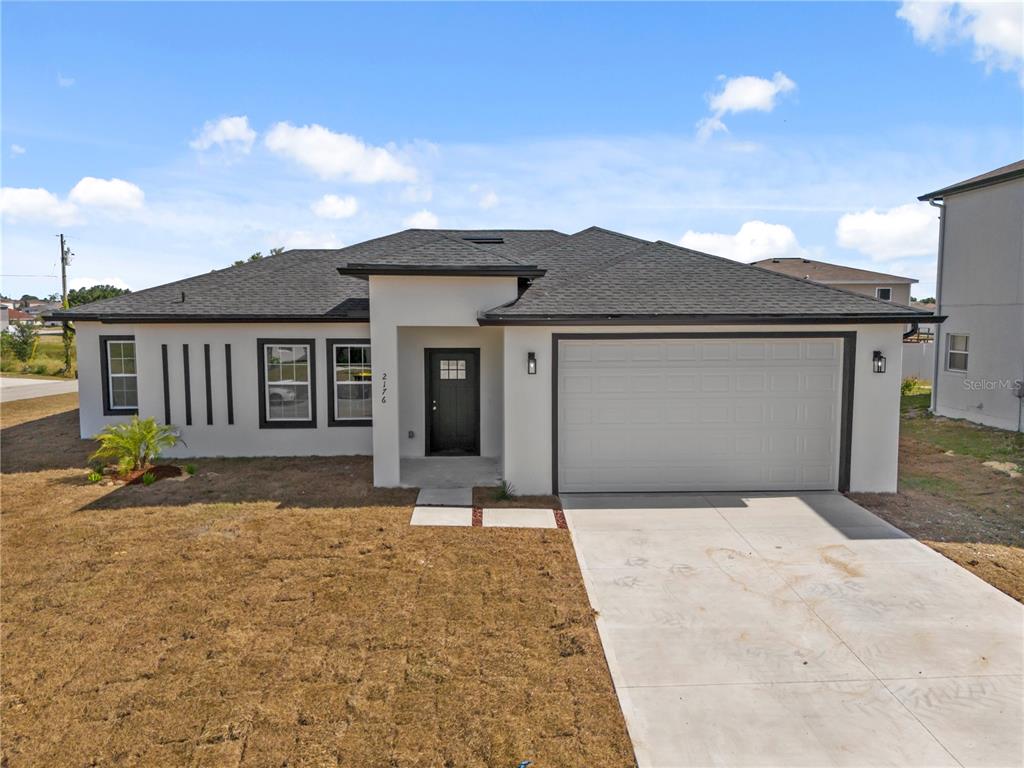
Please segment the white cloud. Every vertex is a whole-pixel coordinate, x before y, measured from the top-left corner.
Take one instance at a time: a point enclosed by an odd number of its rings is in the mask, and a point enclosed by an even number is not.
[[[338,240],[335,234],[330,232],[311,232],[303,230],[295,230],[275,233],[265,239],[269,247],[283,247],[287,249],[334,249],[343,247],[342,243]]]
[[[71,191],[69,195],[70,200],[81,205],[120,209],[138,209],[142,207],[144,202],[144,191],[133,183],[118,178],[102,179],[91,177],[83,177]]]
[[[998,69],[1017,73],[1024,86],[1024,6],[1018,2],[949,2],[939,0],[926,2],[904,2],[896,14],[910,24],[916,42],[939,50],[949,43],[967,41],[971,43],[975,60],[984,63],[988,70]]]
[[[481,209],[486,210],[492,209],[498,205],[500,201],[500,199],[494,191],[486,191],[481,197],[478,204]]]
[[[411,185],[403,189],[400,195],[401,201],[411,203],[426,203],[431,201],[433,197],[433,191],[430,186],[422,185]]]
[[[698,136],[703,140],[708,138],[716,132],[727,132],[728,130],[722,119],[723,115],[751,111],[772,112],[779,96],[795,89],[797,85],[782,72],[776,72],[770,80],[754,76],[743,76],[732,78],[719,77],[724,84],[720,90],[709,97],[712,114],[697,123]]]
[[[21,155],[25,154],[27,150],[23,146],[16,144],[11,144],[10,149],[10,153],[12,157]]]
[[[805,255],[805,251],[799,244],[795,234],[788,226],[768,223],[758,220],[752,220],[744,223],[736,234],[716,233],[707,233],[687,231],[677,243],[681,246],[743,262],[750,262],[765,258],[798,257]]]
[[[110,285],[122,289],[130,290],[130,286],[122,279],[118,277],[83,277],[69,278],[69,289],[78,289],[87,288],[98,285]]]
[[[400,161],[392,147],[376,147],[368,145],[352,135],[333,132],[317,124],[297,127],[283,121],[274,125],[266,135],[264,141],[268,149],[291,158],[323,179],[347,178],[355,182],[370,183],[393,181],[416,181],[416,169]]]
[[[839,220],[836,227],[836,241],[842,247],[857,250],[878,261],[910,256],[932,255],[936,252],[938,235],[937,212],[925,203],[911,203],[880,212],[873,208],[865,211],[844,214]]]
[[[54,194],[43,188],[21,188],[5,187],[0,190],[0,212],[8,221],[31,220],[44,220],[62,223],[74,220],[77,210],[73,204],[61,200]]]
[[[256,133],[250,126],[247,116],[238,116],[224,117],[214,121],[206,121],[198,137],[189,143],[191,148],[201,151],[206,150],[216,145],[226,149],[231,148],[247,154],[250,150],[256,138]]]
[[[403,225],[408,228],[427,229],[434,229],[438,227],[439,223],[438,217],[433,213],[427,210],[421,210],[403,220]]]
[[[67,88],[72,87],[75,83],[75,79],[70,77],[66,77],[59,73],[58,73],[56,82],[59,87],[63,88]]]
[[[326,194],[312,205],[312,212],[321,218],[338,219],[351,218],[358,210],[358,200],[353,196],[340,197],[332,194]]]

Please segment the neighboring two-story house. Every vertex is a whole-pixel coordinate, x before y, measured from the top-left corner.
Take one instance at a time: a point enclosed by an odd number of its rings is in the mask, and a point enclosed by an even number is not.
[[[753,265],[776,272],[822,284],[906,306],[911,306],[911,291],[910,286],[918,281],[912,278],[899,276],[803,258],[772,258],[755,261]]]
[[[931,408],[938,415],[970,419],[978,423],[1011,430],[1024,431],[1024,405],[1022,385],[1024,378],[1024,159],[919,197],[940,209],[940,236],[938,249],[937,314],[949,316],[944,325],[935,374]]]

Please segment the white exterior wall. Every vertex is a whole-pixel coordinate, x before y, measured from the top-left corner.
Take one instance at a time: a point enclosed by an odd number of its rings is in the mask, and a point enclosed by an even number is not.
[[[422,441],[417,454],[414,446],[406,446],[408,429],[414,429],[420,436],[424,421],[415,419],[415,403],[404,403],[409,412],[402,412],[403,398],[423,402],[422,376],[423,372],[422,347],[418,365],[408,357],[406,365],[418,366],[420,386],[416,388],[416,374],[410,370],[406,372],[404,387],[398,328],[419,327],[465,327],[483,338],[477,319],[480,312],[514,300],[519,292],[517,278],[460,277],[370,276],[369,283],[372,344],[373,348],[374,446],[374,482],[376,486],[392,487],[400,484],[400,456],[407,455],[422,455]],[[403,418],[410,418],[416,425],[403,428]],[[480,357],[483,368],[483,344]]]
[[[506,327],[504,345],[505,370],[503,475],[521,494],[546,494],[552,490],[552,333],[674,333],[791,332],[832,331],[857,333],[857,345],[852,433],[850,491],[896,492],[897,482],[901,356],[903,324],[887,325],[783,326],[696,326]],[[887,373],[872,373],[872,353],[878,349],[887,359]],[[526,374],[526,359],[529,352],[537,354],[538,374]]]
[[[1024,179],[1020,179],[949,196],[945,203],[945,233],[938,313],[949,317],[938,329],[938,372],[932,405],[937,414],[1010,430],[1020,430],[1022,401],[1013,394],[1012,382],[1024,379]],[[946,371],[946,338],[950,333],[969,335],[968,372]]]
[[[136,344],[140,417],[164,421],[162,345],[168,345],[168,373],[171,401],[171,423],[178,428],[184,441],[169,452],[169,456],[265,456],[373,454],[371,427],[327,427],[327,417],[332,398],[327,385],[327,371],[331,363],[326,351],[326,338],[369,338],[369,326],[364,323],[248,323],[108,324],[77,322],[77,339],[79,368],[80,423],[82,437],[91,437],[106,424],[126,421],[131,417],[103,415],[99,336],[104,335],[134,335]],[[257,340],[262,338],[313,339],[316,368],[313,383],[316,393],[316,428],[260,428]],[[227,393],[225,363],[225,344],[231,344],[234,424],[227,424]],[[207,425],[204,344],[210,344],[213,424]],[[189,345],[192,426],[185,424],[184,343]]]

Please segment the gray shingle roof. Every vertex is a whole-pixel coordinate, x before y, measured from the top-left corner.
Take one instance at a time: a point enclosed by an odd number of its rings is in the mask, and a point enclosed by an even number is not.
[[[367,321],[369,316],[367,280],[338,273],[338,268],[358,264],[391,264],[461,266],[536,265],[547,273],[531,282],[514,303],[485,312],[480,321],[492,323],[587,317],[681,318],[796,317],[813,320],[835,318],[914,319],[922,314],[915,310],[660,242],[655,243],[594,227],[569,236],[549,230],[407,230],[336,250],[293,250],[274,256],[58,313],[54,317],[116,321],[240,321],[244,320]],[[501,239],[501,243],[474,243],[466,239]]]
[[[484,318],[490,321],[577,317],[582,318],[688,316],[703,318],[768,317],[900,317],[912,320],[921,314],[915,310],[839,289],[829,287],[662,242],[637,244],[634,240],[596,269],[540,279],[511,304],[486,312]],[[582,233],[570,237],[563,248],[573,249]]]

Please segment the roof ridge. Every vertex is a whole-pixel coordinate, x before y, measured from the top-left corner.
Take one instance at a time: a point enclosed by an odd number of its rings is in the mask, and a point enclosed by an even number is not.
[[[915,312],[921,312],[912,307],[901,305],[895,305],[891,302],[881,300],[871,296],[858,293],[827,284],[814,282],[783,273],[757,266],[753,264],[748,264],[723,257],[699,251],[665,241],[659,240],[656,245],[668,246],[673,249],[680,250],[692,254],[719,261],[742,268],[748,269],[752,268],[762,272],[780,276],[802,285],[809,285],[837,292],[846,295],[868,300],[885,306],[909,309]]]

